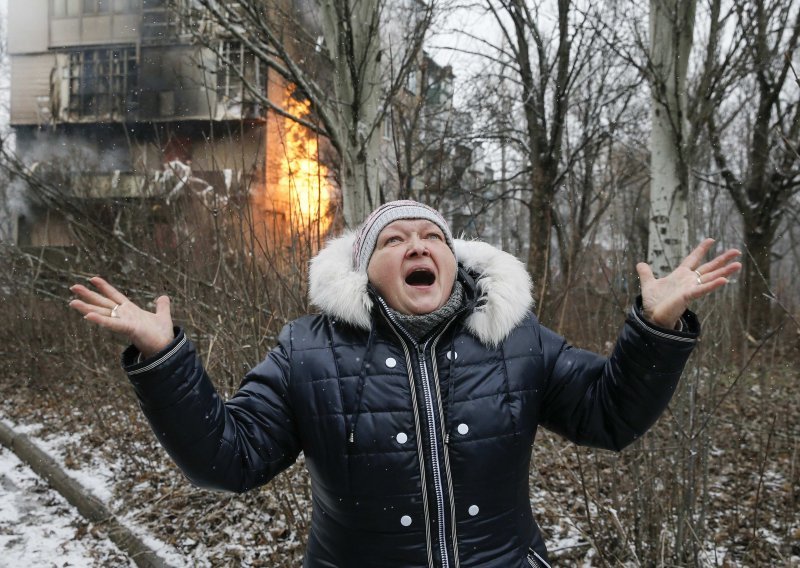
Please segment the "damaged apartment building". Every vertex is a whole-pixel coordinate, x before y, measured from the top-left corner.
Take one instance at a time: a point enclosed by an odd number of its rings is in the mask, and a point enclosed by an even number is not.
[[[11,123],[16,135],[17,152],[29,167],[61,168],[59,191],[83,210],[95,209],[112,210],[108,218],[141,203],[167,201],[191,186],[207,195],[246,195],[264,225],[291,224],[304,215],[315,218],[322,233],[332,219],[321,219],[319,203],[290,203],[298,185],[291,172],[310,172],[307,195],[322,194],[321,184],[331,177],[318,156],[325,140],[309,140],[310,132],[264,108],[244,83],[262,89],[260,95],[298,117],[309,112],[302,101],[295,100],[287,83],[236,41],[207,23],[192,25],[175,14],[173,0],[22,0],[9,2],[8,51],[11,67]],[[410,196],[442,207],[458,231],[474,234],[474,208],[465,205],[465,195],[481,195],[493,176],[470,132],[471,118],[453,109],[453,70],[448,66],[439,66],[423,51],[382,127],[381,192],[385,199]],[[14,213],[13,238],[20,246],[67,246],[73,243],[66,216],[43,202],[30,199]],[[202,30],[203,37],[192,37],[191,30]]]
[[[287,85],[272,81],[266,66],[255,61],[238,42],[221,39],[199,46],[186,31],[165,0],[29,0],[9,2],[8,47],[11,69],[11,125],[15,131],[17,152],[32,169],[38,164],[58,162],[69,175],[65,198],[80,200],[81,207],[90,208],[113,202],[117,208],[138,200],[163,198],[189,176],[201,185],[231,192],[265,176],[268,148],[265,113],[243,85],[242,74],[250,84],[262,86],[271,100],[281,100]],[[13,239],[21,246],[71,245],[68,223],[58,212],[31,201],[17,211],[12,224]]]

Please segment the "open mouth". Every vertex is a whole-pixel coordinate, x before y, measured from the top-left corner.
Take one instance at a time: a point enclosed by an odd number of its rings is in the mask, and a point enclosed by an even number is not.
[[[436,278],[433,272],[427,269],[416,269],[406,276],[405,281],[408,285],[415,286],[429,286],[433,284]]]

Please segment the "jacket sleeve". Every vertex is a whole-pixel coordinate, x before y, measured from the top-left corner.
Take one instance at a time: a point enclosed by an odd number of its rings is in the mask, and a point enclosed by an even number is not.
[[[610,357],[606,358],[568,345],[562,338],[546,328],[541,328],[541,341],[545,368],[549,378],[542,402],[542,425],[578,444],[620,451],[642,435],[651,427],[666,408],[675,390],[686,362],[697,341],[700,329],[696,316],[689,310],[682,315],[682,331],[663,329],[645,321],[641,309],[641,297],[631,310]]]
[[[149,359],[137,363],[140,353],[132,346],[123,353],[122,364],[132,383],[142,409],[159,441],[190,481],[199,486],[213,489],[242,492],[267,482],[294,462],[301,449],[289,400],[290,336],[288,325],[281,334],[278,344],[261,363],[248,373],[238,391],[229,401],[223,402],[205,371],[192,342],[178,328],[174,341],[160,353]]]

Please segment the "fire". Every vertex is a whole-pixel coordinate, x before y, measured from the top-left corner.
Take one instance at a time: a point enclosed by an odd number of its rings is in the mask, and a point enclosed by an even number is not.
[[[273,150],[277,163],[278,174],[273,186],[269,191],[276,209],[281,210],[286,217],[292,234],[324,234],[330,226],[331,220],[328,214],[331,198],[331,191],[328,180],[329,170],[319,162],[319,140],[315,133],[297,122],[288,118],[278,117],[277,140],[273,140]],[[310,102],[297,100],[292,94],[293,90],[291,86],[285,91],[283,108],[290,114],[299,118],[306,118],[310,116]]]

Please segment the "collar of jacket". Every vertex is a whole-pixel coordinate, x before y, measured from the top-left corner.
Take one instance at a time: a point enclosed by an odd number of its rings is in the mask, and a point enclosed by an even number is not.
[[[513,256],[484,242],[454,239],[454,247],[459,265],[474,277],[476,298],[471,312],[464,320],[465,327],[484,344],[493,347],[499,345],[526,316],[533,302],[531,279],[523,263]],[[325,314],[360,328],[370,329],[372,325],[372,313],[374,302],[369,292],[367,273],[355,271],[352,265],[352,249],[355,233],[349,232],[340,237],[330,240],[310,263],[309,278],[309,297],[311,302]]]

